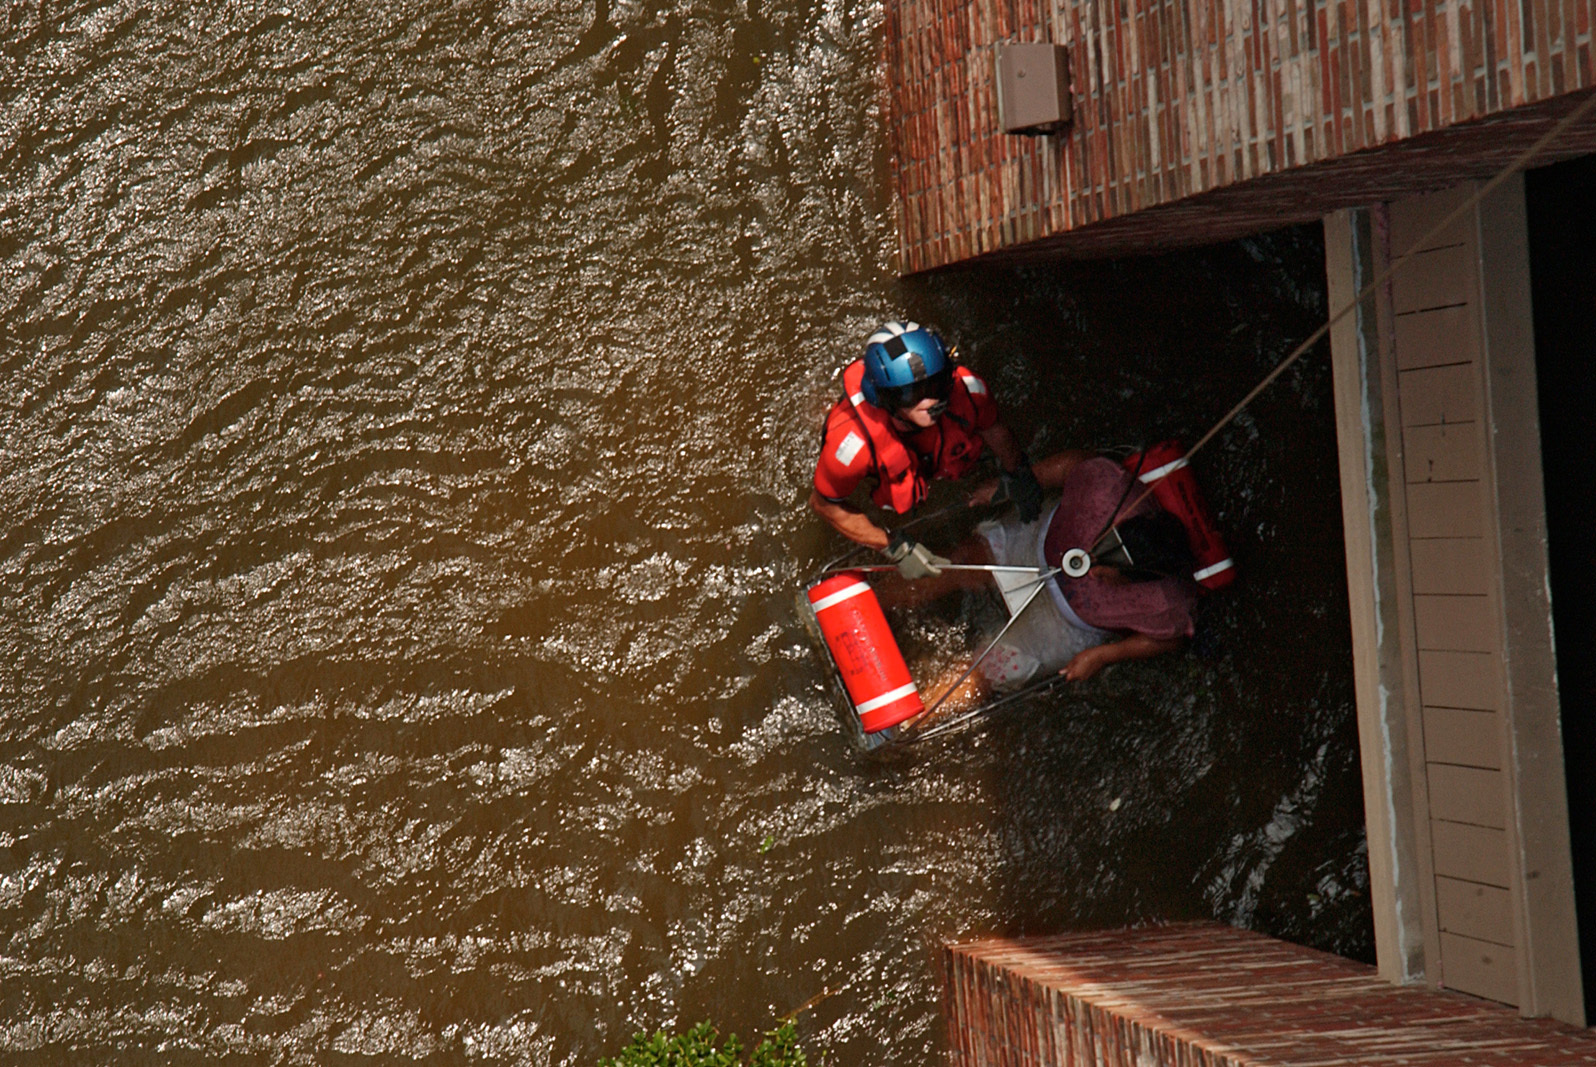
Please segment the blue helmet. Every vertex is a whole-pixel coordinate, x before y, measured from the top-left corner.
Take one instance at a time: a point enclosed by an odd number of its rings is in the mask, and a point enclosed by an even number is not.
[[[912,407],[927,397],[945,401],[951,386],[952,367],[947,348],[935,332],[914,322],[888,321],[869,337],[866,343],[862,389],[865,400],[874,406],[889,410]]]

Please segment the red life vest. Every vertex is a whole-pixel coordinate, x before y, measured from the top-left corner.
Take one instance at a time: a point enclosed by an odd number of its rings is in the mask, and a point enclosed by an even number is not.
[[[879,506],[904,515],[924,499],[931,478],[957,479],[972,470],[982,454],[983,442],[976,427],[977,413],[966,380],[976,377],[962,366],[955,366],[947,409],[934,427],[940,433],[935,455],[923,455],[909,447],[894,427],[890,413],[866,401],[863,392],[864,362],[858,359],[843,372],[844,398],[836,407],[847,410],[860,425],[872,452],[878,482],[870,497]]]

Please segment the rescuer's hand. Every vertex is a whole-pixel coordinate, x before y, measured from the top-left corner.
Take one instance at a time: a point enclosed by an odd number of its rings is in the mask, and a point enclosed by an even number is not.
[[[942,566],[949,564],[949,560],[934,554],[922,544],[899,531],[891,535],[888,545],[883,551],[885,556],[896,565],[900,574],[907,579],[915,579],[940,576]]]
[[[1015,505],[1021,522],[1030,523],[1039,517],[1042,498],[1042,489],[1028,460],[1022,456],[1020,465],[1012,472],[1004,472],[1001,476],[1001,497],[1010,501]]]

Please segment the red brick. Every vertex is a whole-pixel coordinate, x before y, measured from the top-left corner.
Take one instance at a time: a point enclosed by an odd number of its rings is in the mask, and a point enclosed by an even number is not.
[[[1596,1063],[1596,1035],[1543,1020],[1522,1020],[1509,1009],[1460,994],[1384,984],[1369,966],[1215,924],[1188,924],[1109,933],[1072,934],[1021,941],[993,939],[950,947],[944,956],[952,1063],[965,1067],[1003,1064],[1140,1067],[1146,1063],[1304,1066],[1353,1062],[1431,1067],[1480,1062],[1506,1067]]]
[[[1590,0],[1525,0],[1524,7],[1487,0],[1472,4],[1457,31],[1464,69],[1451,70],[1449,26],[1434,0],[1391,0],[1377,7],[1338,0],[1316,12],[1287,5],[1285,38],[1255,0],[1128,0],[1122,5],[1045,5],[1029,0],[887,0],[887,102],[898,203],[900,262],[911,272],[979,253],[1096,255],[1210,241],[1319,216],[1338,207],[1394,197],[1490,173],[1549,126],[1558,96],[1591,89]],[[1077,115],[1075,127],[1057,138],[1017,139],[995,132],[991,55],[998,38],[1068,41]],[[1596,129],[1575,130],[1545,162],[1593,150]],[[1377,77],[1371,42],[1378,36],[1385,50]],[[1413,136],[1398,139],[1398,116]]]

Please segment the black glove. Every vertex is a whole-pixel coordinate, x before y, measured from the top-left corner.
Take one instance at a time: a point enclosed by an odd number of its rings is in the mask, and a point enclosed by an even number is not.
[[[923,545],[901,532],[893,532],[883,553],[887,559],[897,564],[898,571],[906,580],[937,576],[941,574],[941,566],[949,564],[949,560],[934,554]]]
[[[1027,459],[1022,456],[1020,465],[1012,472],[1004,472],[1000,479],[1001,498],[1012,502],[1017,509],[1020,520],[1026,524],[1039,518],[1042,499],[1042,490]]]

